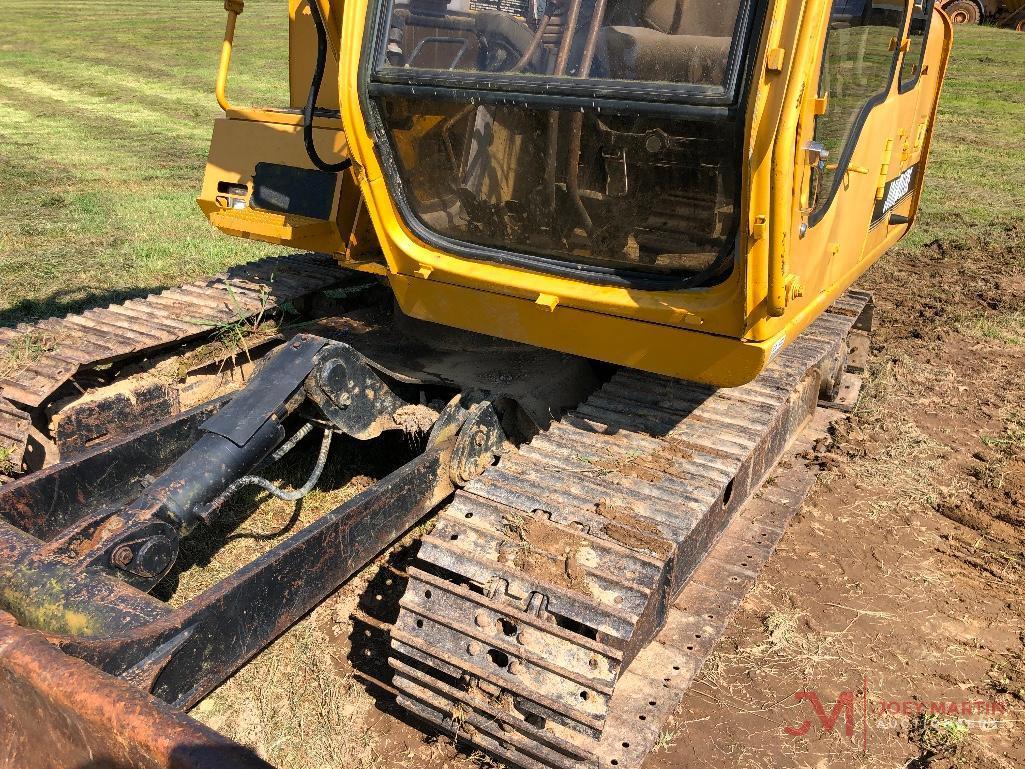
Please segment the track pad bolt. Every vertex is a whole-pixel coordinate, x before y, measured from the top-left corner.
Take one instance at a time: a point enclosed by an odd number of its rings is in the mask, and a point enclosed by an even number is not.
[[[486,612],[482,611],[478,611],[475,616],[474,620],[477,627],[482,628],[486,628],[489,623],[489,618]]]
[[[475,656],[481,653],[482,647],[479,643],[475,642],[470,642],[467,646],[467,650],[470,655]]]
[[[509,663],[508,669],[511,674],[515,675],[519,675],[523,671],[523,667],[522,663],[516,660],[514,660]]]
[[[114,549],[110,557],[111,564],[117,567],[122,568],[126,566],[132,562],[134,555],[132,548],[127,545],[120,545]]]

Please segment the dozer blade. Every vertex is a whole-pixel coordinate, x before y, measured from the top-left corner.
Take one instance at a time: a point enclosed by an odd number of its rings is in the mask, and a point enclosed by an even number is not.
[[[0,766],[33,769],[129,767],[143,769],[271,769],[269,765],[249,749],[231,741],[129,683],[102,672],[87,663],[64,654],[50,644],[42,634],[16,626],[11,617],[0,612]]]
[[[401,602],[392,637],[393,684],[404,708],[511,765],[526,767],[629,767],[639,765],[658,737],[660,723],[677,703],[802,500],[811,478],[803,472],[751,499],[787,449],[811,421],[821,393],[838,389],[822,376],[842,377],[848,336],[871,303],[867,295],[851,292],[818,320],[749,385],[719,390],[638,372],[622,371],[559,422],[460,490],[423,541]]]

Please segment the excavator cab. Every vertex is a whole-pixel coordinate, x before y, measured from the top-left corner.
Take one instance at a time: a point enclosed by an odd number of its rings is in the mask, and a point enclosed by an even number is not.
[[[404,313],[418,318],[608,362],[721,386],[748,382],[909,228],[916,212],[935,111],[951,37],[949,21],[931,2],[864,0],[794,3],[745,0],[452,0],[352,0],[342,3],[294,0],[290,4],[292,109],[273,112],[229,108],[216,130],[200,204],[215,225],[232,234],[336,254],[342,265],[385,275]]]
[[[678,0],[453,0],[290,2],[292,109],[277,112],[228,110],[214,134],[201,204],[213,223],[228,233],[335,253],[342,265],[386,275],[405,314],[551,349],[721,386],[747,382],[910,228],[920,190],[951,33],[947,18],[931,3],[865,0],[806,3]],[[302,143],[304,111],[319,152],[319,166]]]

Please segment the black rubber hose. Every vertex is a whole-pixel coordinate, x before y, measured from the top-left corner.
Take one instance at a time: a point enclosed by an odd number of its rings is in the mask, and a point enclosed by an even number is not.
[[[216,498],[210,503],[202,515],[205,521],[224,504],[224,502],[245,486],[256,485],[262,488],[278,499],[289,502],[298,501],[307,495],[320,479],[327,462],[332,436],[332,429],[326,428],[323,434],[321,446],[315,466],[304,485],[300,488],[291,492],[285,491],[266,479],[255,475],[249,475],[239,478],[232,483]],[[276,452],[278,456],[282,455],[295,445],[306,433],[301,430],[291,441]]]
[[[320,157],[313,140],[313,118],[324,74],[328,42],[326,26],[321,11],[318,0],[308,0],[317,35],[317,53],[315,67],[306,104],[303,110],[303,135],[305,147],[311,162],[320,170],[331,173],[343,171],[351,167],[352,161],[348,158],[338,163],[331,164],[326,162]]]

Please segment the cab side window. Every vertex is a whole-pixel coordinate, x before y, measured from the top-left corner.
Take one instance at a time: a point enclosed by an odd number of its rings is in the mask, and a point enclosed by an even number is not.
[[[925,42],[933,12],[933,0],[919,0],[914,6],[908,32],[909,38],[909,46],[902,59],[900,73],[900,88],[902,92],[910,89],[917,81],[921,73],[925,47]]]
[[[892,79],[903,28],[906,7],[903,0],[833,0],[820,79],[819,96],[827,99],[825,113],[816,118],[814,138],[829,153],[817,170],[810,190],[813,209],[820,209],[829,201],[840,177],[844,174],[865,117],[875,104],[884,98]]]

